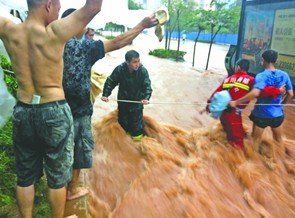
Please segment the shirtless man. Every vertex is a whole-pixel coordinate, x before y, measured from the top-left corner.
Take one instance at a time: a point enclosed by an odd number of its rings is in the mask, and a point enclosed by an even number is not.
[[[73,120],[70,109],[66,102],[62,85],[63,65],[63,50],[66,42],[71,38],[81,32],[90,21],[101,9],[102,0],[87,0],[85,6],[65,19],[57,20],[60,8],[60,0],[27,0],[29,11],[28,19],[23,23],[16,25],[9,20],[0,16],[0,36],[11,59],[19,86],[17,94],[18,102],[13,113],[13,141],[15,149],[17,178],[17,197],[22,217],[32,217],[34,197],[34,183],[38,181],[43,172],[43,162],[49,188],[49,198],[52,208],[52,217],[63,217],[66,198],[66,185],[71,179],[71,172],[73,160]]]

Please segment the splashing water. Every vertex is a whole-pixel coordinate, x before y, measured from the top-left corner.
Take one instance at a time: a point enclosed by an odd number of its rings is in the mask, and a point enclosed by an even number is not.
[[[94,165],[88,176],[88,180],[91,193],[89,200],[89,210],[92,217],[262,217],[294,217],[295,213],[295,141],[285,139],[284,145],[274,145],[277,149],[277,157],[276,164],[272,165],[266,158],[270,141],[264,140],[262,144],[261,155],[252,151],[250,136],[245,141],[246,148],[245,152],[233,149],[228,143],[220,125],[209,128],[201,128],[190,131],[185,131],[173,126],[159,124],[148,116],[144,118],[146,136],[141,142],[133,142],[120,126],[117,121],[117,112],[112,112],[100,122],[94,125],[95,144],[94,157]]]

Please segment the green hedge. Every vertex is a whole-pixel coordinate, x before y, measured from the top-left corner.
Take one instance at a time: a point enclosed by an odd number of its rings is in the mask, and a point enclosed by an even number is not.
[[[15,160],[13,148],[12,137],[12,121],[11,118],[1,130],[0,128],[0,217],[13,217],[17,216],[15,189],[16,183],[15,164]],[[36,187],[35,207],[34,211],[35,217],[47,217],[50,213],[50,209],[48,203],[46,192],[47,187],[45,178],[42,178]],[[4,71],[4,79],[10,93],[16,96],[17,87],[18,87],[14,74],[8,73]],[[7,70],[12,71],[12,67],[10,62],[4,56],[0,54],[1,66],[3,70]]]
[[[12,67],[10,61],[4,56],[0,54],[0,64],[2,68],[4,71],[4,76],[4,80],[7,86],[9,92],[15,97],[16,97],[16,93],[18,86],[17,82],[15,78],[15,75],[10,73],[6,72],[5,71],[6,70],[12,71]]]
[[[178,61],[184,61],[184,55],[187,53],[183,51],[170,50],[160,49],[156,49],[154,50],[149,52],[149,55],[151,55],[161,58],[172,59]]]
[[[112,40],[116,38],[117,37],[108,35],[104,37],[108,40]]]
[[[14,158],[12,144],[12,124],[11,119],[0,131],[0,173],[1,177],[0,182],[0,207],[13,204],[15,203],[14,191],[16,182],[16,178],[14,164]]]

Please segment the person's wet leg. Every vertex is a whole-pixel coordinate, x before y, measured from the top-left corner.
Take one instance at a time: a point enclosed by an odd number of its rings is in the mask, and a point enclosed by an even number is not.
[[[240,149],[244,149],[244,141],[245,133],[242,122],[242,118],[241,114],[237,113],[233,113],[232,115],[232,119],[230,131],[232,136],[233,143],[235,148]]]
[[[59,189],[49,189],[49,199],[52,210],[52,217],[57,218],[63,218],[64,216],[65,207],[66,199],[66,189],[67,188],[63,187]]]
[[[279,145],[279,146],[283,146],[283,137],[282,139],[283,131],[282,126],[280,126],[276,128],[272,128],[273,135],[274,139]],[[271,154],[273,159],[276,160],[276,150],[273,144],[271,146]],[[284,150],[284,151],[285,154],[285,150]],[[284,148],[283,148],[284,149],[286,149]]]
[[[127,106],[121,105],[118,107],[118,121],[121,126],[126,132],[127,134],[129,131],[128,118],[128,116],[129,118],[128,113],[129,115]]]
[[[17,186],[16,190],[17,200],[21,214],[23,218],[31,218],[33,214],[34,196],[35,192],[34,187],[34,185],[32,185],[28,187],[23,187]]]
[[[264,129],[257,126],[258,125],[253,124],[253,128],[252,135],[254,150],[257,152],[259,152],[259,148],[262,140],[262,136],[264,131]]]
[[[143,110],[141,109],[137,109],[133,110],[133,113],[130,113],[129,120],[129,124],[131,132],[132,137],[134,141],[141,141],[141,140],[143,136]]]
[[[89,194],[89,190],[85,187],[79,187],[79,178],[81,170],[79,169],[73,169],[72,179],[68,186],[67,191],[67,200],[73,200],[84,196],[88,194]]]
[[[89,190],[85,187],[79,187],[79,178],[81,170],[85,168],[90,168],[92,164],[92,158],[93,142],[91,126],[91,116],[85,116],[81,117],[74,117],[74,144],[75,142],[74,149],[74,160],[72,177],[71,181],[68,185],[67,190],[67,200],[73,200],[84,196],[89,194]]]

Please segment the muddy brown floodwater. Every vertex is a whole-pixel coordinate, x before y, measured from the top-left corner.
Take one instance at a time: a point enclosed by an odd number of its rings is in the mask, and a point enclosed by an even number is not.
[[[185,131],[175,126],[163,125],[149,117],[145,117],[145,131],[147,135],[141,143],[136,143],[127,135],[117,122],[117,113],[113,112],[94,125],[95,138],[94,165],[88,176],[89,186],[91,190],[91,195],[89,199],[89,210],[92,217],[243,217],[294,217],[295,211],[295,153],[294,140],[285,140],[283,145],[277,146],[277,160],[276,165],[272,166],[266,157],[269,152],[268,149],[271,143],[266,137],[262,144],[262,155],[252,151],[250,140],[246,140],[246,152],[236,151],[226,141],[225,135],[221,128],[218,124],[205,128],[201,128]]]
[[[250,136],[245,141],[246,147],[246,152],[234,150],[227,142],[219,123],[208,116],[198,112],[203,106],[197,107],[178,105],[150,105],[146,107],[144,120],[146,136],[141,143],[135,143],[125,133],[117,121],[116,103],[105,104],[97,99],[93,119],[93,129],[95,142],[94,157],[94,166],[87,175],[88,186],[92,189],[88,203],[89,211],[92,217],[222,217],[295,217],[295,139],[294,135],[295,127],[295,109],[286,108],[286,119],[284,126],[286,137],[282,146],[274,144],[277,154],[276,164],[272,164],[268,159],[269,147],[272,143],[270,131],[265,132],[261,153],[253,153]],[[222,80],[226,76],[223,70],[201,73],[190,67],[185,63],[177,63],[148,56],[142,54],[142,61],[149,71],[154,91],[151,101],[194,102],[204,103],[210,94]],[[97,69],[109,75],[113,68],[120,63],[125,52],[129,48],[107,56],[102,62],[98,62]],[[251,107],[244,112],[245,128],[250,135],[251,123],[247,117]],[[115,98],[116,91],[111,95]]]

